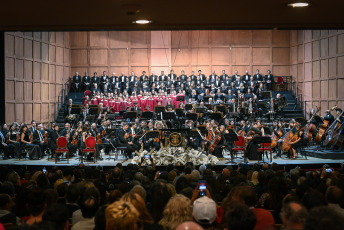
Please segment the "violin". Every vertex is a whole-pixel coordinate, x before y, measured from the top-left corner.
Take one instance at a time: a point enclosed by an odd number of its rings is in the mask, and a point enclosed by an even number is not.
[[[48,140],[49,133],[45,133],[44,136],[44,142],[46,142],[47,144]]]
[[[29,137],[31,144],[33,141],[33,134],[31,133]]]
[[[71,143],[74,145],[77,145],[78,142],[77,137],[76,139],[74,135]]]
[[[102,136],[99,134],[98,133],[96,137],[97,139],[96,143],[98,144],[102,144]]]

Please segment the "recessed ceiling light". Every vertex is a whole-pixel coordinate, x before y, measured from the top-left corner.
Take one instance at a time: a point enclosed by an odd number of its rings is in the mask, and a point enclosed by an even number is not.
[[[299,2],[295,3],[291,3],[287,5],[294,8],[299,7],[305,7],[309,6],[309,3],[303,2]]]
[[[151,21],[144,19],[140,20],[133,21],[133,23],[140,24],[146,24],[151,23]]]

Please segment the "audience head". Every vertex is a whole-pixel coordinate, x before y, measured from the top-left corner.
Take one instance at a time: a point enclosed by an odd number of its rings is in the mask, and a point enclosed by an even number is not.
[[[304,226],[304,230],[322,230],[326,229],[337,230],[343,230],[344,228],[343,216],[341,216],[334,210],[329,207],[325,206],[320,206],[322,207],[317,207],[312,209],[309,213],[308,218],[307,218]]]
[[[122,201],[117,201],[107,207],[105,215],[106,215],[106,230],[124,230],[122,229],[129,230],[134,230],[138,229],[137,223],[139,219],[139,213],[134,206],[130,202]]]
[[[206,196],[203,196],[203,197],[196,199],[193,204],[193,217],[196,222],[205,228],[212,225],[216,219],[217,215],[217,207],[215,201],[211,199]]]

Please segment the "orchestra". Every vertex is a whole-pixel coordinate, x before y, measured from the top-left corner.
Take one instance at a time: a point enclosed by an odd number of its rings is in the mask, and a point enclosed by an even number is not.
[[[285,152],[290,159],[295,159],[297,149],[307,146],[310,141],[326,148],[341,149],[344,138],[343,124],[344,120],[343,111],[336,107],[325,111],[325,117],[318,116],[319,109],[313,111],[309,120],[294,120],[284,121],[283,109],[287,104],[285,97],[279,93],[273,98],[270,91],[273,87],[273,76],[269,70],[263,77],[258,69],[254,75],[250,75],[248,71],[241,77],[237,71],[233,76],[228,76],[223,69],[221,76],[217,76],[214,70],[211,75],[205,76],[200,69],[197,76],[193,71],[189,77],[182,71],[179,77],[172,71],[167,75],[162,71],[160,76],[155,75],[153,71],[149,77],[144,70],[139,78],[132,72],[129,78],[122,73],[118,78],[114,72],[110,78],[104,72],[99,78],[96,72],[90,78],[86,72],[83,78],[76,72],[71,85],[73,90],[77,92],[84,90],[89,92],[84,98],[82,105],[74,105],[70,98],[64,108],[65,122],[61,130],[59,124],[52,122],[49,128],[32,120],[30,128],[23,124],[12,123],[8,131],[4,124],[0,132],[1,146],[4,151],[4,159],[19,157],[23,154],[22,149],[26,149],[30,159],[38,159],[48,155],[53,159],[57,147],[57,139],[62,136],[66,138],[70,157],[81,155],[82,151],[86,146],[86,137],[95,137],[96,160],[103,160],[103,154],[108,155],[119,147],[123,147],[126,158],[130,159],[141,149],[150,150],[168,146],[168,136],[173,132],[183,132],[183,146],[202,151],[223,158],[225,149],[230,152],[232,160],[234,156],[232,150],[236,144],[227,135],[232,134],[244,137],[244,161],[256,159],[258,154],[258,149],[261,145],[254,140],[259,137],[271,136],[271,147],[276,154],[274,158],[281,157]],[[88,154],[86,160],[92,160],[94,154]],[[334,110],[338,113],[336,118],[330,113]],[[195,131],[200,135],[190,135]],[[61,157],[63,153],[59,153],[56,157]],[[152,137],[154,132],[156,136]]]

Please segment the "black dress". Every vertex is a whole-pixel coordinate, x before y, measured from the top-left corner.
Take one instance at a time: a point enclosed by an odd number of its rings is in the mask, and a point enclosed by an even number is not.
[[[35,160],[39,159],[40,153],[40,149],[38,145],[33,144],[29,144],[22,142],[21,143],[21,147],[28,150],[29,159],[31,160]],[[26,132],[24,138],[24,139],[26,142],[30,142],[30,137],[28,133],[29,132]]]

